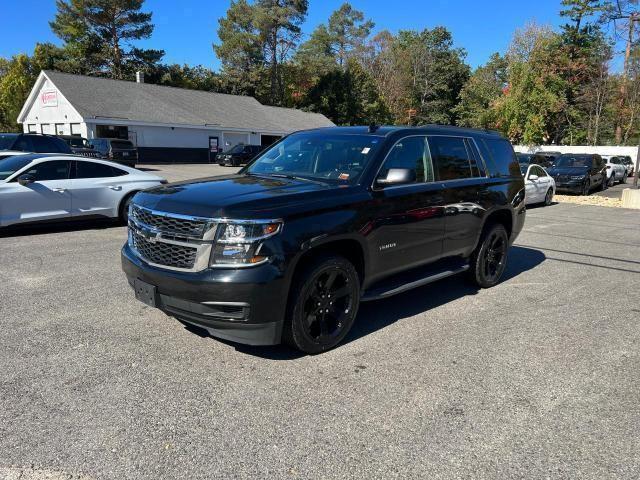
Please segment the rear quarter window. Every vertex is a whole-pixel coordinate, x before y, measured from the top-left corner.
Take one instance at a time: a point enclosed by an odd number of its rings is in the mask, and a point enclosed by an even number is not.
[[[491,138],[485,138],[480,140],[479,144],[483,154],[487,160],[487,165],[491,177],[520,177],[521,173],[517,157],[512,146],[507,140],[500,138],[493,139]]]

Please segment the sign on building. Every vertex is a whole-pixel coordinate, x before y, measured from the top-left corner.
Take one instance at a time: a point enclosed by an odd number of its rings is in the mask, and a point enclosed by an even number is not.
[[[40,99],[42,107],[53,107],[58,105],[57,90],[43,90],[40,95]]]

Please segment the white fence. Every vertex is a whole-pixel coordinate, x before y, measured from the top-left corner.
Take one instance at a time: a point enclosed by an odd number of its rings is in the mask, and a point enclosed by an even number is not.
[[[523,153],[534,153],[540,151],[551,151],[565,153],[595,153],[595,154],[611,156],[616,155],[623,155],[630,156],[635,164],[638,153],[638,146],[560,146],[556,145],[528,146],[515,145],[514,148],[516,152]]]

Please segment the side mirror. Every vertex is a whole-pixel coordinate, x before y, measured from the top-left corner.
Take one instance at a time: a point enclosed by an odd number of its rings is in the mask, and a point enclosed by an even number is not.
[[[416,178],[416,173],[414,169],[396,168],[392,168],[387,171],[387,174],[385,178],[377,178],[376,184],[383,186],[389,186],[396,185],[407,184],[415,182]]]
[[[537,175],[533,174],[528,176],[529,180],[530,180],[534,181],[539,179],[539,177]]]
[[[35,182],[35,178],[32,175],[28,174],[24,174],[19,176],[17,180],[20,185],[25,186],[26,186],[34,182]]]

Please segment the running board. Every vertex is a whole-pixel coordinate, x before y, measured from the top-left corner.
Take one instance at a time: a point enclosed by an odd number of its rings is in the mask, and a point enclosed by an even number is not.
[[[448,262],[446,266],[437,267],[432,266],[404,273],[381,282],[364,292],[361,301],[364,302],[387,298],[440,280],[466,271],[470,268],[469,264],[465,262]]]

